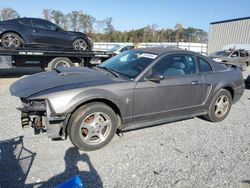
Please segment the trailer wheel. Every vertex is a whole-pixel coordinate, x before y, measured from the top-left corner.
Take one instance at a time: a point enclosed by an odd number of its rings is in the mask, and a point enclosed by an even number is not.
[[[60,67],[73,67],[74,65],[70,59],[68,58],[59,57],[55,58],[51,61],[50,61],[48,65],[48,70],[50,70],[48,71],[53,70]]]

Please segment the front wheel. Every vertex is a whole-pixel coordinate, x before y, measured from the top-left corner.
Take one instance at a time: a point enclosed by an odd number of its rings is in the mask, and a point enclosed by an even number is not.
[[[70,139],[74,146],[81,150],[87,150],[87,151],[99,149],[101,148],[110,142],[114,136],[117,128],[117,120],[115,112],[111,108],[105,104],[97,102],[93,103],[83,106],[74,112],[68,124],[67,131]]]
[[[224,120],[227,116],[230,111],[232,103],[232,98],[231,94],[228,90],[222,89],[213,97],[213,98],[210,105],[208,111],[208,113],[205,117],[204,115],[205,119],[206,119],[212,122],[218,122]]]
[[[89,47],[86,40],[82,38],[80,38],[76,39],[73,43],[73,49],[79,51],[86,51]]]

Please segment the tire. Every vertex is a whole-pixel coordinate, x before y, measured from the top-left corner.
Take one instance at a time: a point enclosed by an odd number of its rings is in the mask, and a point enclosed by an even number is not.
[[[8,32],[4,34],[3,35],[1,38],[1,42],[3,47],[10,48],[17,48],[21,46],[22,44],[22,39],[16,34],[12,32]]]
[[[246,62],[244,63],[243,63],[241,67],[242,71],[246,71],[248,67],[248,63]]]
[[[71,141],[74,146],[81,150],[88,151],[100,149],[106,145],[111,141],[115,134],[117,129],[117,118],[115,113],[110,107],[105,104],[97,102],[93,102],[95,103],[90,103],[79,108],[73,113],[69,121],[67,128],[67,133]]]
[[[75,39],[72,45],[73,49],[77,51],[84,51],[89,50],[89,46],[87,41],[83,38],[79,38]]]
[[[208,113],[204,118],[212,122],[219,122],[225,119],[230,111],[232,103],[232,98],[231,94],[228,90],[222,89],[221,90],[217,92],[215,96],[213,98],[209,107],[208,112]],[[225,104],[221,104],[219,108],[220,101],[224,103]]]
[[[57,57],[58,58],[54,58],[50,63],[49,61],[48,67],[49,72],[51,70],[53,70],[59,67],[73,67],[74,65],[70,59],[69,58]]]

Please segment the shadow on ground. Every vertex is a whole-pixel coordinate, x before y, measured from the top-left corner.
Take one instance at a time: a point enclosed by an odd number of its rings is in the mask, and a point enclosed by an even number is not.
[[[46,182],[42,183],[40,187],[53,187],[77,175],[79,175],[80,176],[81,180],[85,187],[96,187],[100,188],[103,187],[101,179],[98,173],[92,164],[89,157],[86,153],[81,154],[78,152],[80,151],[73,147],[67,150],[64,157],[65,165],[65,170],[64,172],[53,177]],[[78,162],[82,162],[87,164],[88,169],[87,171],[83,170],[80,170],[78,166],[77,165]]]
[[[85,187],[102,187],[102,182],[100,177],[98,173],[92,164],[90,158],[86,153],[80,154],[79,150],[73,147],[68,149],[65,154],[64,158],[65,164],[61,164],[65,166],[64,172],[54,176],[47,181],[43,182],[27,184],[25,183],[31,169],[34,161],[36,157],[36,153],[27,149],[24,145],[22,136],[21,136],[0,142],[0,188],[19,187],[54,187],[77,175],[79,175]],[[84,163],[84,168],[79,169],[77,165],[78,161]],[[39,178],[39,174],[36,174],[37,178]]]
[[[31,168],[36,155],[37,154],[33,152],[24,147],[23,141],[23,137],[19,136],[8,140],[2,141],[0,143],[0,186],[1,188],[14,187],[25,187],[25,181],[28,176],[29,172]]]

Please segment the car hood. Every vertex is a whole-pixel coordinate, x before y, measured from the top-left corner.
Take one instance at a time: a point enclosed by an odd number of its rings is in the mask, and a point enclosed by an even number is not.
[[[230,61],[230,58],[223,56],[211,56],[209,57],[215,61],[220,62],[226,62]]]
[[[208,57],[213,58],[224,58],[224,56],[212,55],[211,57],[211,55]]]
[[[81,36],[82,35],[87,36],[85,33],[72,31],[68,31],[68,33]]]
[[[23,77],[15,82],[10,86],[10,93],[15,96],[22,98],[27,98],[44,91],[63,86],[63,90],[92,86],[109,84],[123,81],[123,80],[113,77],[102,72],[101,71],[87,68],[80,68],[75,67],[71,68],[59,68],[53,71],[39,73],[28,76]]]

